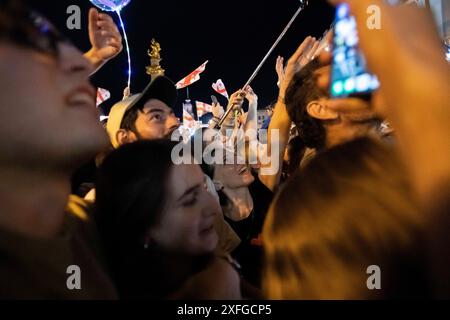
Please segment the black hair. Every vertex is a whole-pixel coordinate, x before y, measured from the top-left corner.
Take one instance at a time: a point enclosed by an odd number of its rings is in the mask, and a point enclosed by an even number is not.
[[[210,112],[211,113],[207,113],[200,117],[199,120],[203,123],[201,124],[207,125],[209,124],[212,119],[213,119],[214,115]]]
[[[322,122],[321,121],[310,116],[307,111],[306,107],[311,101],[326,97],[328,97],[327,91],[320,88],[317,83],[317,77],[315,73],[319,66],[317,61],[312,61],[294,76],[287,90],[285,98],[287,110],[291,119],[298,128],[299,134],[307,147],[315,149],[320,149],[324,148],[326,140],[326,132]]]
[[[149,229],[160,221],[163,207],[166,201],[166,181],[172,167],[171,152],[176,143],[169,141],[140,141],[132,144],[128,144],[112,152],[105,160],[99,170],[96,185],[96,220],[102,241],[105,246],[106,253],[113,279],[121,295],[127,297],[145,296],[149,287],[155,282],[154,275],[151,271],[154,259],[144,249],[146,235]],[[154,290],[158,290],[157,285]]]
[[[194,134],[191,138],[190,140],[191,148],[192,155],[195,160],[200,166],[204,174],[210,178],[212,180],[214,179],[215,169],[215,165],[211,164],[207,164],[204,160],[204,152],[207,147],[209,143],[208,141],[204,141],[204,134],[211,129],[205,128],[199,128]],[[200,140],[201,138],[202,154],[200,155],[195,154],[195,145],[199,138]],[[211,155],[214,156],[215,154],[215,150],[212,150]]]
[[[295,173],[300,167],[301,162],[304,156],[306,148],[305,149],[305,144],[301,137],[297,136],[290,140],[288,145],[287,148],[288,148],[289,162],[286,169],[286,174],[289,176]]]
[[[0,41],[6,41],[26,48],[30,48],[46,54],[54,56],[59,56],[58,44],[62,42],[68,42],[68,39],[57,30],[50,21],[32,8],[29,4],[30,1],[18,0],[2,0],[0,3]]]
[[[107,215],[108,221],[120,221],[120,227],[129,229],[133,235],[142,234],[158,221],[159,205],[164,202],[165,190],[165,181],[172,166],[171,151],[176,143],[169,141],[140,141],[132,144],[128,144],[111,153],[105,160],[99,169],[97,177],[97,203],[100,213]],[[150,194],[146,194],[146,190],[151,190]],[[101,214],[99,218],[105,218]]]
[[[29,10],[22,1],[18,0],[0,0],[0,39],[10,41],[17,42],[21,42],[28,38],[27,37],[26,30],[30,28],[26,22],[26,18],[29,12]]]
[[[121,124],[120,128],[126,130],[134,132],[136,132],[136,120],[137,120],[140,109],[135,107],[133,107],[125,113],[123,118]]]

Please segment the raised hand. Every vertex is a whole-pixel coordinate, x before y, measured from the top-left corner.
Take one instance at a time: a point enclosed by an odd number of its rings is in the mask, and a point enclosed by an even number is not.
[[[244,100],[246,93],[246,92],[242,90],[239,90],[237,91],[231,95],[227,109],[227,110],[230,108],[238,108],[240,109],[244,101]]]
[[[276,61],[276,65],[275,68],[278,76],[278,80],[277,85],[280,86],[280,85],[283,81],[285,77],[285,73],[284,58],[280,56],[279,55]]]
[[[123,48],[121,35],[118,28],[111,17],[108,14],[100,13],[92,7],[89,12],[89,38],[92,47],[85,55],[97,68],[119,54]]]
[[[380,92],[384,101],[383,108],[375,106],[379,112],[385,114],[396,130],[398,138],[398,145],[411,174],[412,181],[425,206],[436,206],[437,195],[443,191],[442,186],[450,181],[450,152],[436,152],[436,150],[449,150],[450,128],[448,124],[450,113],[448,106],[450,99],[450,65],[445,61],[443,47],[430,12],[415,6],[390,6],[379,0],[328,1],[334,3],[347,2],[356,19],[361,47],[367,59],[370,70],[378,76],[381,83]],[[383,27],[379,30],[369,30],[366,25],[367,16],[366,12],[368,5],[377,5],[381,11]],[[336,104],[330,107],[344,111],[344,104]],[[353,105],[354,110],[361,106]]]
[[[314,38],[309,36],[303,41],[294,54],[289,60],[286,67],[284,80],[280,83],[280,95],[284,97],[284,95],[294,75],[310,62],[316,57],[316,53],[321,43]]]
[[[223,107],[218,103],[213,103],[212,107],[212,111],[213,117],[220,120],[223,116],[225,113],[225,111]]]
[[[258,99],[258,97],[253,90],[251,86],[247,86],[247,88],[245,90],[245,97],[249,102],[251,104],[257,103]]]
[[[352,13],[356,18],[361,47],[367,59],[370,68],[379,78],[382,85],[380,90],[390,109],[380,111],[384,113],[388,110],[389,115],[403,117],[405,110],[409,110],[413,107],[423,108],[423,112],[429,113],[429,101],[432,96],[436,100],[436,95],[448,92],[445,88],[448,83],[449,66],[444,57],[444,51],[432,17],[428,10],[414,6],[390,6],[379,0],[370,1],[366,0],[350,1],[328,1],[332,3],[348,2]],[[369,30],[366,26],[367,15],[366,10],[368,5],[376,5],[381,9],[383,28],[379,30]],[[442,101],[447,100],[448,95],[442,97]],[[441,107],[446,110],[447,105]]]

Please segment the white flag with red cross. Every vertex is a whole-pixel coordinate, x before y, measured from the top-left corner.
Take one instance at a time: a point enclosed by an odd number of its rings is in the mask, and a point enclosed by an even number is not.
[[[97,95],[96,106],[98,107],[107,100],[110,99],[111,95],[111,93],[107,90],[102,88],[98,88],[97,91]]]
[[[186,110],[183,110],[183,127],[188,128],[193,128],[195,125],[195,120],[191,114]]]
[[[215,91],[228,99],[229,99],[229,96],[225,86],[222,80],[220,79],[215,83],[213,83],[212,87]]]
[[[187,87],[191,85],[197,81],[200,80],[200,74],[204,72],[206,70],[206,66],[209,61],[207,61],[199,67],[190,74],[181,80],[176,84],[176,88],[178,89],[182,89]]]
[[[200,118],[204,115],[208,113],[212,112],[212,105],[207,104],[199,101],[196,101],[197,113],[198,118]]]

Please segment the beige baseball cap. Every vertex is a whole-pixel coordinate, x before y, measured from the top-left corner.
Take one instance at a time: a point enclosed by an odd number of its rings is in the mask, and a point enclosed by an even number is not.
[[[142,93],[137,94],[130,96],[130,97],[119,102],[112,107],[110,112],[106,128],[112,144],[114,148],[118,148],[120,146],[117,140],[117,133],[121,128],[123,119],[126,113],[134,107],[140,107],[151,99],[157,99],[163,102],[170,107],[174,108],[177,98],[177,91],[175,85],[175,83],[165,76],[161,76],[156,78],[146,87]]]

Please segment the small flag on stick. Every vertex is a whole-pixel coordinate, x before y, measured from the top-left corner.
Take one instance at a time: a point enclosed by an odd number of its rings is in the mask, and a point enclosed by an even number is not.
[[[222,80],[220,79],[215,83],[213,83],[212,87],[215,91],[228,99],[229,99],[229,96],[225,86]]]
[[[98,107],[107,100],[110,99],[111,95],[111,93],[107,90],[102,88],[98,88],[97,93],[97,97],[96,106]]]

